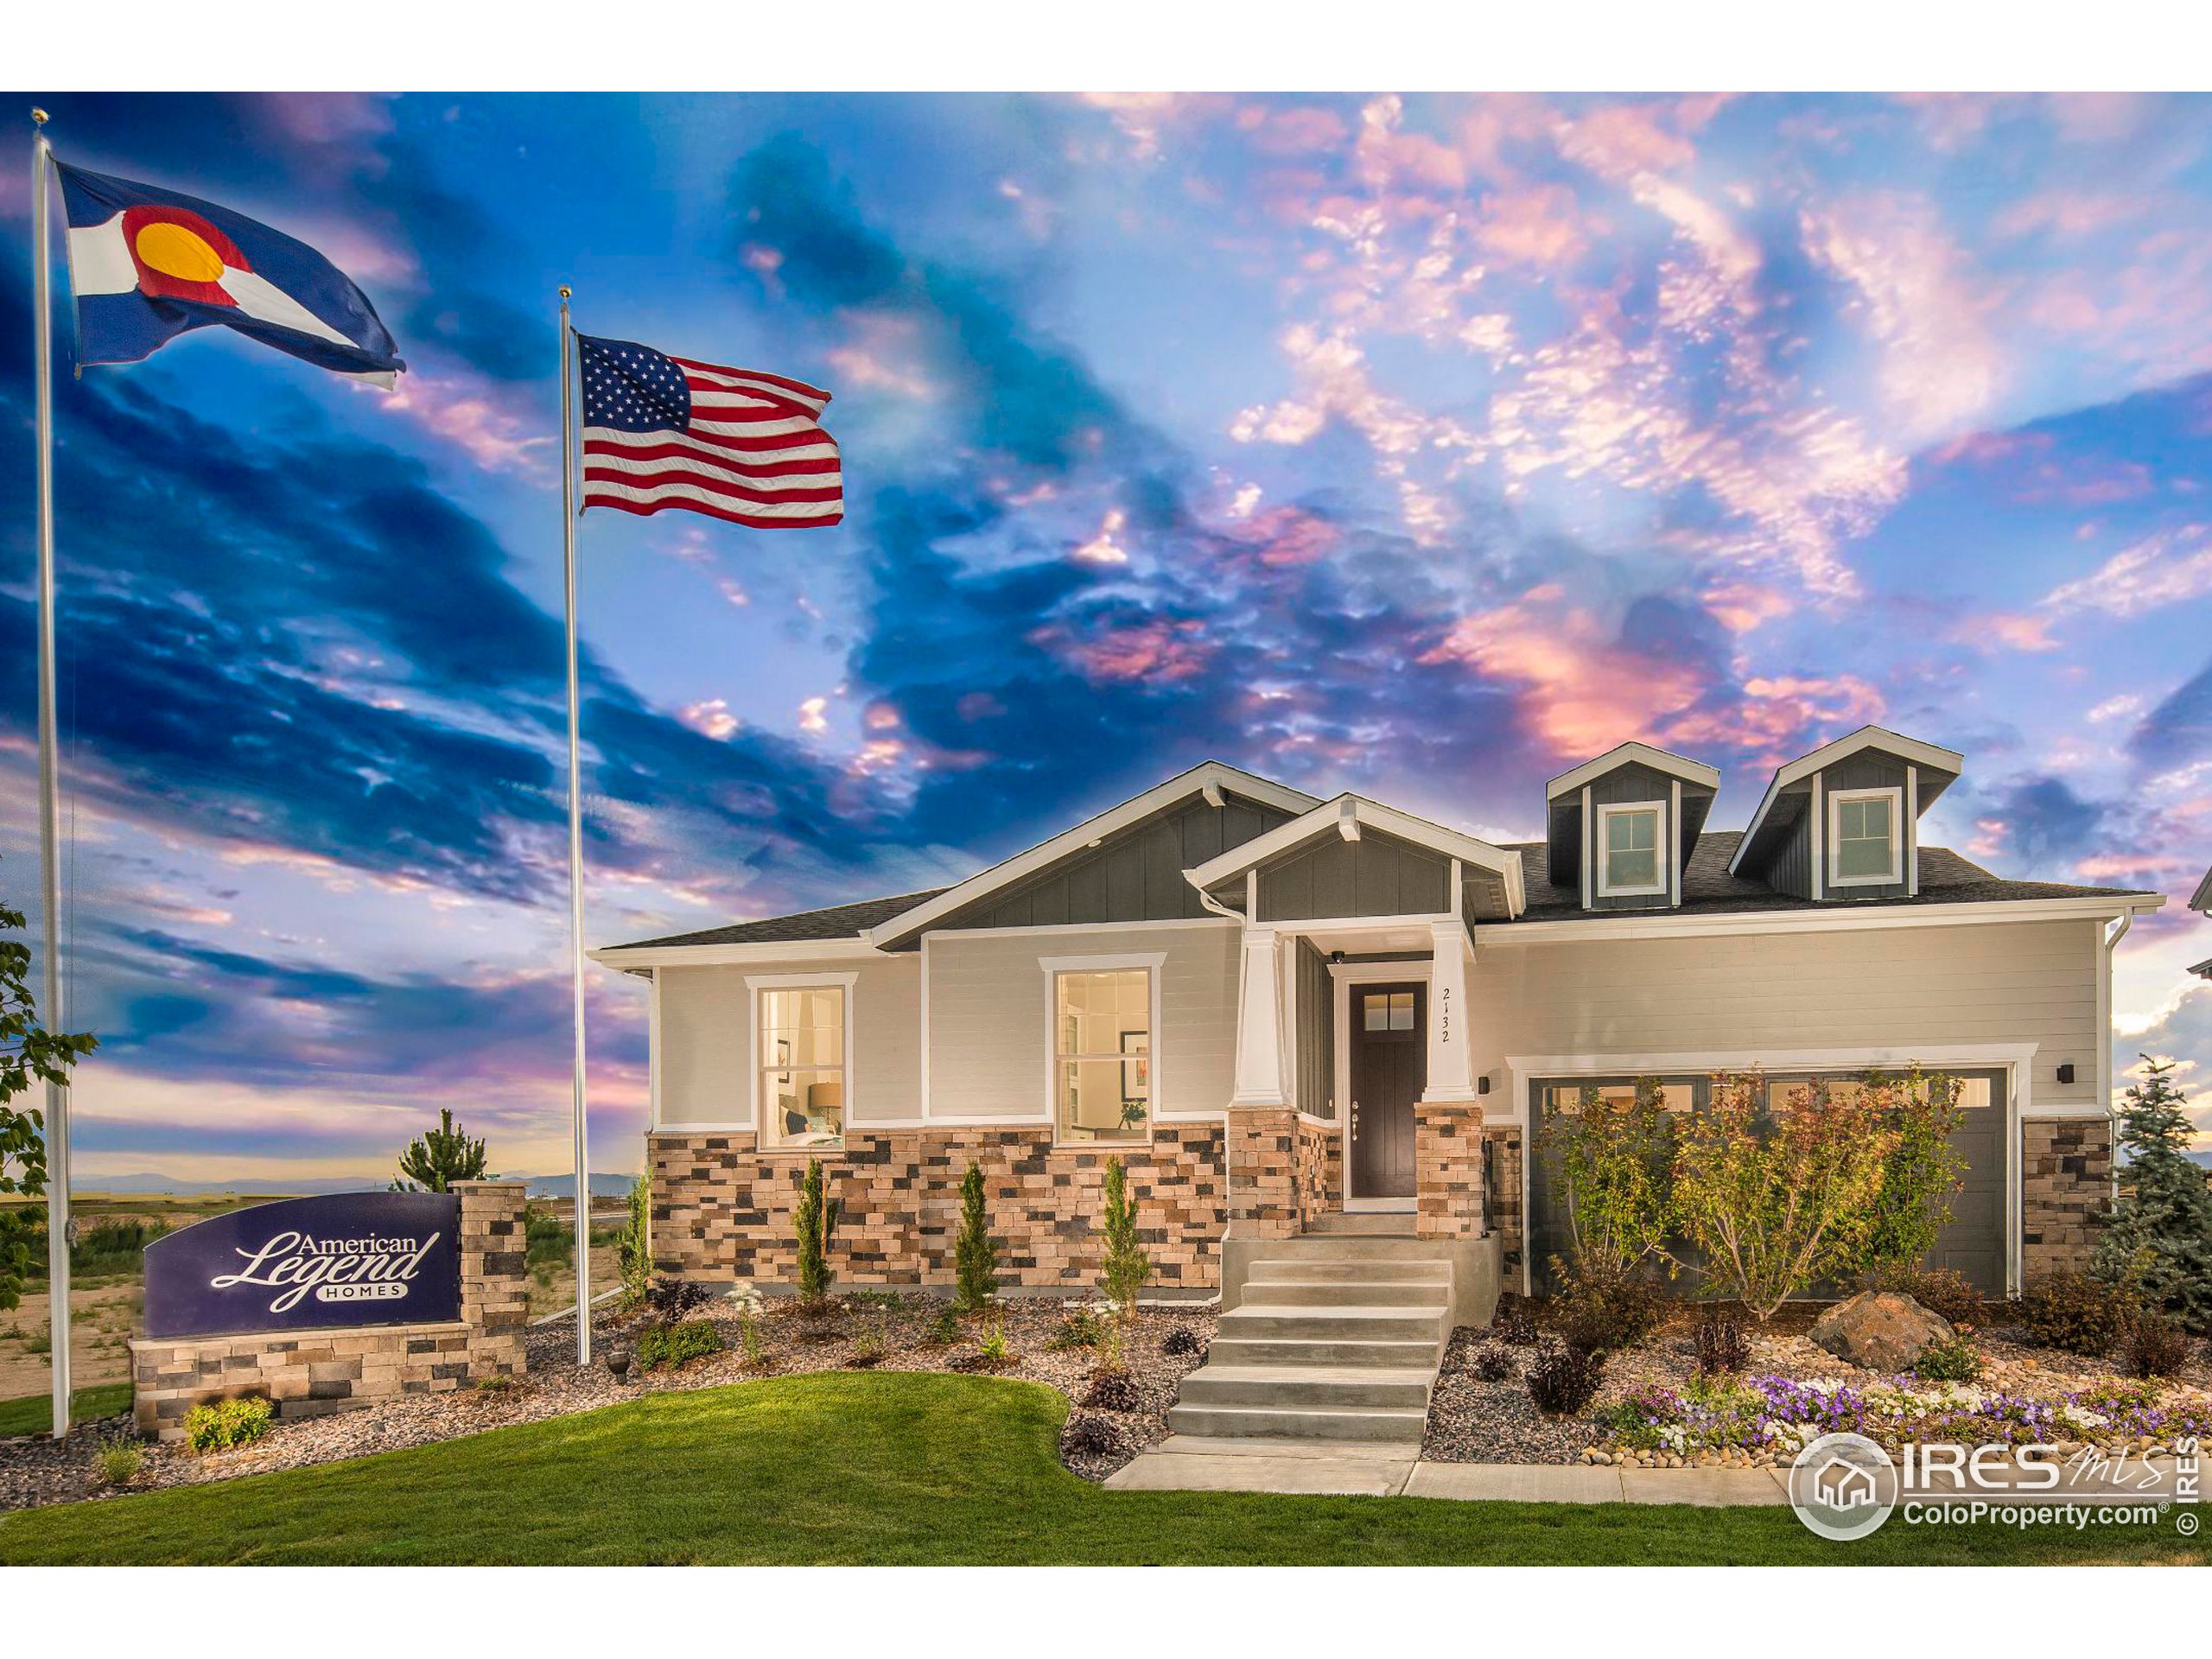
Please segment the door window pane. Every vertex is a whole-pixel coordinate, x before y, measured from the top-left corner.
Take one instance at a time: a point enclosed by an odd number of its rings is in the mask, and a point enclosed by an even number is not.
[[[1414,1029],[1415,995],[1410,991],[1363,994],[1362,1001],[1363,1029],[1369,1032],[1404,1032]]]

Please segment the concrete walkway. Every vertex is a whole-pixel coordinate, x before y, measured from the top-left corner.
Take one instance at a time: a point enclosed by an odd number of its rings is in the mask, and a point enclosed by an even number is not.
[[[1450,1500],[1675,1504],[1703,1507],[1787,1505],[1787,1470],[1720,1468],[1652,1470],[1592,1465],[1448,1463],[1422,1459],[1412,1446],[1354,1441],[1175,1435],[1142,1454],[1104,1482],[1111,1490],[1238,1491],[1320,1495],[1404,1496]],[[2154,1502],[2174,1496],[2174,1465],[2169,1461],[2155,1465],[2131,1464],[2123,1482],[2076,1479],[2069,1471],[2056,1489],[2018,1491],[2018,1502]],[[2002,1491],[1956,1493],[1960,1498],[2006,1502]]]

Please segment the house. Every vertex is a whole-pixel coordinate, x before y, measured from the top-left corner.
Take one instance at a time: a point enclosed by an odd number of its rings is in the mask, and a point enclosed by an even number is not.
[[[2202,914],[2212,914],[2212,868],[2208,868],[2206,874],[2197,886],[2189,903],[2189,908]],[[2195,976],[2212,980],[2212,958],[2192,966],[2189,971]]]
[[[1777,1086],[1916,1062],[1963,1078],[1967,1180],[1935,1257],[1994,1294],[2082,1256],[2111,1173],[2110,948],[2126,921],[2163,902],[2149,892],[2003,880],[1920,836],[1922,817],[1964,770],[1958,753],[1871,726],[1779,767],[1742,830],[1713,828],[1716,769],[1642,743],[1626,743],[1551,780],[1541,842],[1499,845],[1353,792],[1325,799],[1217,762],[1188,771],[953,886],[598,950],[594,959],[651,981],[653,1249],[664,1269],[710,1281],[790,1279],[792,1206],[807,1161],[820,1158],[843,1205],[832,1255],[845,1285],[949,1285],[962,1175],[982,1164],[1009,1288],[1075,1292],[1095,1281],[1099,1189],[1109,1155],[1125,1160],[1161,1294],[1220,1293],[1232,1311],[1257,1273],[1320,1236],[1408,1238],[1461,1323],[1508,1287],[1540,1288],[1564,1230],[1545,1158],[1529,1154],[1547,1105],[1653,1075],[1687,1109],[1714,1071],[1761,1067]]]

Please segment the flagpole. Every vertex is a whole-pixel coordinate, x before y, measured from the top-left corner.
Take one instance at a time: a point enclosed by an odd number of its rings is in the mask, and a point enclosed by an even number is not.
[[[588,1366],[592,1360],[589,1278],[589,1204],[586,1088],[586,1046],[579,681],[578,677],[575,479],[572,394],[573,342],[569,308],[570,288],[560,288],[564,609],[565,620],[570,910],[569,932],[573,1014],[573,1118],[575,1176],[574,1212],[578,1365]]]
[[[63,1031],[60,963],[60,834],[54,609],[55,569],[53,501],[50,240],[48,194],[50,147],[45,136],[46,111],[34,108],[32,233],[37,523],[37,630],[38,727],[43,954],[41,1011],[48,1030]],[[46,1084],[45,1139],[46,1142],[52,1435],[58,1440],[69,1433],[71,1408],[68,1096],[66,1085],[50,1081]]]

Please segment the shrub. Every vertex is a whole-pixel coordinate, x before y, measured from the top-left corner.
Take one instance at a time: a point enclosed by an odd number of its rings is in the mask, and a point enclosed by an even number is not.
[[[1656,1286],[1637,1277],[1595,1277],[1579,1268],[1568,1268],[1554,1256],[1552,1266],[1562,1279],[1562,1289],[1553,1307],[1553,1324],[1567,1344],[1591,1352],[1609,1352],[1636,1344],[1658,1325],[1665,1306]]]
[[[845,1362],[849,1366],[860,1369],[870,1368],[880,1363],[887,1351],[887,1343],[884,1332],[879,1326],[864,1328],[855,1340],[853,1351]]]
[[[1135,1379],[1125,1368],[1100,1366],[1094,1370],[1081,1403],[1087,1407],[1120,1412],[1133,1412],[1140,1409],[1143,1403],[1141,1393]]]
[[[2185,1100],[2171,1081],[2172,1061],[2152,1060],[2145,1079],[2127,1090],[2119,1139],[2126,1158],[2120,1173],[2120,1198],[2110,1211],[2092,1269],[2107,1282],[2131,1284],[2138,1300],[2174,1317],[2184,1329],[2202,1333],[2212,1332],[2212,1194],[2202,1169],[2187,1156],[2195,1133],[2184,1114]]]
[[[1674,1222],[1675,1126],[1657,1080],[1638,1079],[1630,1099],[1622,1102],[1594,1086],[1586,1088],[1575,1109],[1553,1109],[1541,1129],[1541,1141],[1559,1155],[1559,1185],[1576,1269],[1583,1278],[1609,1284],[1624,1281],[1649,1260],[1662,1259],[1673,1269],[1664,1245]]]
[[[1934,1342],[1925,1348],[1911,1367],[1916,1376],[1927,1381],[1971,1382],[1981,1376],[1984,1367],[1983,1357],[1969,1335],[1961,1330],[1948,1338]]]
[[[1501,1346],[1486,1344],[1476,1351],[1472,1368],[1476,1376],[1483,1381],[1495,1382],[1504,1381],[1516,1375],[1516,1365],[1510,1350]]]
[[[722,1351],[725,1344],[716,1327],[707,1320],[691,1320],[650,1329],[639,1339],[638,1357],[641,1365],[647,1370],[679,1367],[690,1360]]]
[[[803,1304],[813,1306],[826,1300],[835,1274],[827,1260],[827,1249],[841,1210],[840,1201],[828,1195],[822,1164],[818,1159],[810,1159],[802,1185],[800,1199],[794,1216],[798,1273],[798,1294]]]
[[[978,1351],[982,1357],[995,1363],[1007,1363],[1012,1362],[1014,1355],[1002,1322],[994,1320],[987,1329],[978,1345]]]
[[[1065,1313],[1059,1327],[1047,1341],[1046,1348],[1057,1351],[1094,1348],[1099,1344],[1104,1335],[1102,1322],[1090,1308],[1079,1307]]]
[[[135,1439],[111,1442],[103,1446],[98,1455],[95,1465],[98,1475],[105,1484],[116,1487],[126,1486],[137,1474],[143,1461],[143,1447]]]
[[[1187,1325],[1178,1325],[1170,1331],[1163,1339],[1161,1346],[1163,1354],[1172,1357],[1183,1357],[1203,1354],[1208,1345],[1197,1331]]]
[[[747,1369],[758,1370],[766,1369],[768,1360],[761,1319],[757,1313],[748,1310],[740,1315],[739,1335],[742,1362]]]
[[[1525,1300],[1517,1296],[1507,1296],[1501,1299],[1494,1316],[1492,1329],[1498,1340],[1513,1346],[1523,1347],[1534,1344],[1539,1339],[1539,1332],[1530,1306]]]
[[[1714,1075],[1706,1099],[1679,1135],[1675,1181],[1675,1202],[1683,1232],[1701,1254],[1711,1282],[1763,1321],[1791,1296],[1862,1265],[1867,1223],[1896,1135],[1866,1089],[1833,1092],[1821,1084],[1790,1088],[1776,1105],[1760,1073]]]
[[[1579,1412],[1589,1404],[1602,1381],[1605,1364],[1604,1355],[1554,1343],[1541,1349],[1528,1369],[1526,1380],[1532,1400],[1539,1410],[1551,1415],[1567,1415]]]
[[[1108,1158],[1104,1173],[1103,1256],[1101,1284],[1124,1327],[1135,1319],[1137,1294],[1152,1274],[1152,1263],[1138,1238],[1135,1206],[1128,1196],[1125,1169],[1119,1155]]]
[[[1096,1459],[1114,1455],[1124,1448],[1121,1430],[1109,1420],[1095,1415],[1071,1414],[1064,1427],[1059,1442],[1064,1459]]]
[[[2088,1274],[2059,1270],[2030,1284],[2020,1306],[2020,1323],[2035,1343],[2088,1357],[2101,1357],[2110,1353],[2129,1322],[2133,1305],[2124,1290]]]
[[[1872,1287],[1908,1295],[1950,1324],[1978,1326],[1987,1323],[1986,1310],[1982,1294],[1963,1274],[1954,1269],[1925,1268],[1915,1266],[1892,1266],[1878,1268],[1871,1278]]]
[[[251,1443],[267,1433],[275,1413],[271,1401],[264,1396],[245,1396],[195,1407],[186,1416],[184,1426],[187,1441],[194,1451],[203,1453],[228,1449]]]
[[[1749,1336],[1734,1309],[1723,1306],[1707,1305],[1700,1315],[1694,1331],[1698,1375],[1707,1378],[1740,1374],[1749,1364],[1751,1357]]]
[[[957,1304],[963,1312],[979,1311],[999,1289],[995,1243],[988,1230],[984,1179],[980,1166],[971,1161],[962,1181],[962,1218],[956,1244]]]
[[[651,1287],[653,1266],[651,1251],[652,1181],[649,1173],[636,1179],[629,1194],[626,1221],[617,1239],[619,1277],[622,1290],[620,1305],[624,1310],[634,1310],[645,1305]]]
[[[569,1224],[532,1204],[524,1207],[524,1216],[526,1265],[534,1270],[573,1262],[574,1249],[573,1233]]]
[[[1947,1075],[1923,1075],[1916,1066],[1901,1078],[1872,1073],[1861,1084],[1862,1096],[1891,1137],[1878,1187],[1866,1216],[1863,1263],[1872,1272],[1916,1268],[1936,1246],[1941,1230],[1952,1218],[1951,1197],[1962,1189],[1966,1162],[1950,1141],[1963,1118],[1960,1080]]]
[[[2164,1315],[2152,1310],[2140,1310],[2129,1320],[2119,1344],[2119,1359],[2132,1376],[2145,1379],[2171,1376],[2178,1373],[2187,1361],[2190,1345],[2188,1337]]]
[[[848,1305],[858,1308],[876,1309],[887,1313],[901,1312],[906,1306],[906,1298],[903,1293],[894,1289],[880,1288],[864,1288],[849,1291],[844,1299]]]
[[[932,1344],[949,1344],[960,1339],[961,1329],[958,1313],[953,1306],[947,1305],[939,1309],[925,1329],[924,1341]]]
[[[141,1267],[144,1248],[169,1231],[167,1224],[157,1219],[121,1218],[99,1221],[86,1229],[70,1247],[72,1272],[86,1278],[137,1273]]]
[[[672,1276],[664,1276],[652,1283],[646,1293],[646,1300],[655,1317],[664,1325],[672,1325],[681,1321],[710,1300],[711,1293],[701,1283]]]
[[[511,1391],[514,1385],[514,1377],[506,1374],[492,1374],[474,1378],[471,1386],[476,1391],[485,1393],[499,1393]]]

